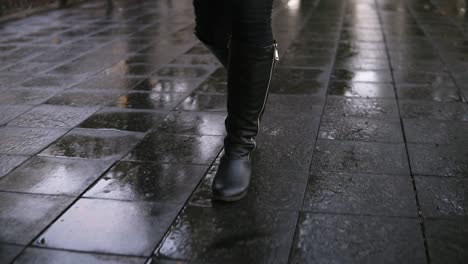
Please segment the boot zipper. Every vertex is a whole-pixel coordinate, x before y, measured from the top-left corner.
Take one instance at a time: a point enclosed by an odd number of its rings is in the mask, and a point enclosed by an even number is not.
[[[274,44],[273,43],[274,49],[274,57],[275,61],[279,61],[279,58],[278,45],[276,42],[276,40]]]
[[[260,114],[257,119],[257,136],[260,131],[260,117],[264,110],[268,96],[270,86],[273,74],[273,72],[276,60],[277,61],[279,61],[279,57],[278,48],[277,50],[278,45],[275,41],[273,45],[274,51],[271,68],[270,73],[270,75],[268,83],[267,90],[265,95],[264,102],[261,109]],[[254,144],[254,149],[251,151],[254,152],[257,146],[255,141],[252,137],[251,139]],[[250,160],[250,153],[249,152],[248,157]]]

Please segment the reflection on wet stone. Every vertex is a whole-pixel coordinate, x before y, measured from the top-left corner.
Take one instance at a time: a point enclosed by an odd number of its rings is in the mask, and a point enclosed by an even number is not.
[[[78,127],[85,128],[108,129],[126,130],[129,131],[145,132],[149,130],[159,124],[167,113],[168,112],[158,112],[136,111],[123,110],[119,109],[111,108],[106,108],[93,115],[81,123]]]
[[[168,116],[165,119],[157,128],[157,132],[158,131],[170,134],[200,135],[225,135],[224,120],[226,115],[222,113],[198,112],[193,112],[179,111],[177,112],[173,112]]]
[[[32,193],[62,195],[78,195],[100,176],[110,165],[110,162],[96,161],[74,160],[43,157],[34,157],[22,165],[6,176],[4,180],[0,182],[0,190]]]
[[[333,95],[351,97],[374,98],[395,98],[395,93],[392,84],[378,83],[352,82],[331,82],[328,91],[328,95]]]
[[[156,72],[157,76],[166,77],[170,77],[195,78],[199,78],[207,74],[208,72],[207,70],[203,68],[187,67],[168,67],[160,69]]]
[[[68,157],[76,157],[90,159],[99,159],[112,160],[120,158],[126,153],[143,137],[143,133],[133,133],[117,131],[108,131],[85,129],[75,129],[57,141],[39,154],[45,156]]]
[[[135,90],[150,91],[154,92],[179,93],[184,93],[191,92],[195,88],[196,82],[190,80],[176,79],[175,80],[158,78],[151,77],[144,80],[132,89]]]
[[[133,92],[121,96],[114,101],[107,106],[115,107],[126,108],[143,109],[162,110],[171,110],[181,102],[188,95],[184,93],[162,92]]]
[[[128,162],[119,162],[107,173],[103,177],[96,185],[85,194],[86,197],[105,198],[124,200],[147,200],[157,202],[184,203],[200,180],[206,170],[206,166],[167,164]]]
[[[206,164],[210,164],[212,160],[218,153],[221,150],[223,138],[222,136],[197,136],[177,135],[160,133],[156,131],[147,136],[125,159],[135,161],[147,161],[173,163]]]
[[[219,111],[223,112],[226,111],[226,101],[227,99],[225,94],[210,94],[194,93],[185,99],[177,108],[177,110],[194,111]]]
[[[65,260],[70,264],[78,264],[82,263],[93,264],[141,264],[145,263],[145,258],[129,257],[116,256],[100,254],[86,253],[81,253],[75,252],[46,249],[34,248],[30,247],[25,250],[19,257],[15,262],[19,264],[35,263],[33,262],[42,263],[57,264],[61,263]]]
[[[50,144],[68,131],[61,129],[50,129],[28,128],[18,128],[2,127],[0,130],[0,153],[7,154],[29,155],[33,155],[35,154]]]
[[[235,210],[223,208],[212,208],[188,207],[181,214],[157,251],[157,256],[175,259],[190,259],[197,263],[239,263],[243,262],[250,263],[283,263],[287,261],[290,245],[297,216],[296,212],[259,210],[239,209]],[[233,225],[232,219],[241,219]]]
[[[34,244],[40,247],[57,248],[84,251],[88,251],[128,255],[149,256],[157,243],[162,237],[179,210],[180,206],[167,204],[163,205],[146,202],[129,202],[110,200],[86,199],[81,199],[72,207],[57,221],[43,233],[39,239]],[[106,221],[96,221],[96,219],[101,219]]]

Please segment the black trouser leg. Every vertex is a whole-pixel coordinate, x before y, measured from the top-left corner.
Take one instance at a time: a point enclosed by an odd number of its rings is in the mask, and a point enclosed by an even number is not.
[[[276,44],[273,44],[273,38],[271,28],[271,0],[234,0],[233,5],[233,28],[229,51],[228,76],[228,101],[227,105],[228,115],[226,122],[227,135],[224,142],[225,152],[215,177],[212,188],[214,197],[219,200],[228,201],[235,201],[241,199],[246,193],[251,179],[251,165],[250,154],[256,148],[255,138],[259,132],[260,118],[265,106],[274,65],[277,58]]]
[[[228,65],[228,45],[231,33],[232,33],[232,8],[230,8],[231,0],[194,0],[193,3],[195,12],[196,22],[195,34],[200,41],[210,50],[226,69]]]

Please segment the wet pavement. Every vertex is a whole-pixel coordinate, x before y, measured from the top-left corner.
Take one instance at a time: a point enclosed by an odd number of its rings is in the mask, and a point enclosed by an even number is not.
[[[226,96],[225,70],[193,36],[193,14],[191,1],[144,1],[116,0],[113,6],[107,6],[105,1],[89,1],[67,9],[50,11],[0,25],[0,263],[466,263],[468,256],[468,104],[468,2],[460,0],[440,1],[414,0],[279,0],[274,3],[274,30],[282,56],[275,73],[254,159],[252,185],[246,198],[235,204],[212,202],[210,188],[222,151]]]

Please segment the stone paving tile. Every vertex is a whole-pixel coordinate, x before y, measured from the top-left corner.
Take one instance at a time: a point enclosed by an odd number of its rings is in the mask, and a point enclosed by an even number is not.
[[[139,83],[144,80],[144,78],[138,77],[131,77],[113,76],[97,75],[97,76],[87,79],[73,86],[73,88],[82,90],[97,89],[108,90],[106,91],[115,90],[131,90]]]
[[[173,111],[157,126],[156,130],[159,132],[171,134],[198,135],[217,135],[222,136],[226,134],[224,125],[224,121],[227,115],[223,113],[213,112],[199,112],[177,111]]]
[[[0,262],[3,263],[10,263],[23,249],[23,247],[22,246],[6,244],[0,243]]]
[[[0,113],[1,111],[2,115],[0,118],[0,126],[2,126],[8,123],[9,121],[31,109],[31,106],[17,105],[0,105]]]
[[[28,156],[10,155],[6,155],[0,154],[0,179],[4,176],[8,174],[13,169],[21,164],[29,158]]]
[[[399,118],[398,108],[396,100],[388,99],[374,99],[352,98],[333,96],[328,96],[326,102],[324,110],[324,115],[329,116],[350,116],[372,118],[385,119],[389,118],[390,119]]]
[[[439,219],[429,219],[425,221],[426,232],[429,255],[432,263],[442,264],[443,263],[449,263],[460,264],[465,262],[468,257],[468,253],[466,249],[468,246],[468,227],[466,224],[466,218],[457,218],[455,219],[447,219],[443,220]]]
[[[66,130],[60,129],[51,129],[29,128],[23,128],[1,127],[0,130],[0,153],[5,154],[30,155],[33,155],[40,151],[67,132]]]
[[[296,94],[323,95],[325,91],[326,79],[325,81],[327,75],[324,71],[315,69],[287,68],[281,68],[277,67],[273,76],[272,81],[270,89],[270,93],[275,94]]]
[[[46,128],[72,128],[76,126],[91,115],[99,109],[97,108],[82,108],[70,107],[47,105],[41,105],[34,108],[10,122],[9,122],[8,126],[17,127]]]
[[[172,259],[190,259],[192,263],[237,263],[241,262],[252,263],[283,263],[287,262],[290,247],[297,218],[297,213],[280,211],[242,209],[234,210],[221,207],[214,208],[193,207],[189,206],[180,215],[156,252],[156,256]]]
[[[69,106],[76,107],[89,107],[102,106],[108,103],[112,100],[118,97],[120,93],[111,91],[97,90],[93,91],[93,90],[82,91],[74,89],[63,91],[65,92],[56,95],[48,100],[44,102],[44,104],[57,105]]]
[[[227,99],[225,94],[211,94],[197,93],[196,91],[190,95],[177,106],[176,110],[189,111],[210,111],[225,112],[226,110]]]
[[[223,138],[222,136],[207,136],[203,135],[199,136],[189,135],[166,134],[156,131],[147,135],[136,147],[132,152],[125,157],[125,160],[134,161],[147,161],[171,163],[210,164],[214,159],[222,148]]]
[[[457,144],[468,145],[468,122],[452,121],[425,120],[421,119],[403,119],[403,121],[407,142],[416,143],[427,143],[448,144],[459,145]]]
[[[130,108],[135,109],[162,110],[171,110],[181,103],[182,100],[188,96],[186,93],[160,92],[133,92],[122,95],[108,105],[110,107]]]
[[[3,178],[0,182],[0,190],[29,193],[76,196],[80,194],[102,174],[110,167],[111,163],[107,161],[77,160],[59,158],[41,157],[33,157]]]
[[[136,111],[117,108],[104,108],[83,121],[79,126],[81,128],[108,129],[113,129],[129,131],[145,132],[161,123],[168,112],[162,112]]]
[[[465,198],[466,194],[466,190],[468,190],[468,180],[465,178],[421,176],[416,176],[415,180],[422,213],[426,218],[460,216],[464,217],[468,216],[468,204]]]
[[[130,162],[119,162],[96,183],[84,196],[105,199],[131,200],[134,201],[141,200],[165,203],[170,203],[183,204],[188,198],[207,170],[207,166],[169,164]]]
[[[89,129],[74,129],[39,154],[41,156],[64,157],[72,157],[90,159],[96,159],[113,160],[121,158],[124,155],[142,139],[144,133],[140,133],[117,131],[108,131]]]
[[[300,209],[305,190],[307,178],[307,171],[296,171],[279,169],[256,163],[253,164],[253,175],[250,187],[246,197],[236,203],[227,204],[212,200],[211,187],[214,176],[219,165],[219,160],[209,171],[190,199],[189,204],[194,206],[209,207],[217,208],[219,206],[233,208],[230,210],[236,210],[248,208],[271,209],[296,211]]]
[[[162,204],[146,202],[134,202],[92,199],[82,199],[77,202],[42,234],[34,243],[35,246],[62,249],[125,255],[144,256],[150,256],[155,246],[162,238],[180,209],[180,205]]]
[[[54,89],[42,89],[26,88],[22,89],[16,88],[14,89],[0,89],[0,93],[3,95],[0,98],[0,105],[37,105],[42,103],[55,95],[60,92],[60,90]]]
[[[318,116],[322,114],[323,105],[325,100],[324,97],[314,96],[296,95],[274,94],[269,94],[267,102],[265,109],[265,115],[268,115],[270,113],[283,113],[292,114],[297,113]]]
[[[332,171],[353,173],[354,172],[372,173],[395,174],[409,174],[409,170],[406,152],[403,144],[392,144],[386,143],[364,142],[342,141],[326,140],[318,140],[311,166],[311,172]]]
[[[188,78],[200,78],[210,73],[207,69],[199,67],[166,67],[158,70],[155,74],[156,76],[161,77],[169,77]]]
[[[35,237],[52,221],[72,202],[72,198],[67,197],[51,196],[11,193],[0,192],[0,207],[2,214],[0,214],[0,225],[9,227],[0,229],[0,242],[15,243],[15,244],[26,245]]]
[[[457,87],[453,86],[447,86],[444,84],[435,86],[425,85],[397,85],[397,91],[398,97],[402,99],[413,100],[421,100],[444,101],[449,101],[447,102],[456,101],[462,101],[461,96],[459,91]]]
[[[78,264],[86,263],[89,264],[145,264],[145,258],[116,256],[100,254],[93,254],[47,249],[29,247],[16,259],[15,263],[21,264],[36,263],[63,264],[61,263]]]
[[[468,147],[465,145],[440,145],[418,144],[409,143],[408,146],[408,150],[412,171],[414,174],[427,175],[452,176],[457,176],[466,177],[468,174],[468,163],[466,162],[468,159]]]
[[[341,215],[333,215],[302,213],[299,219],[291,254],[290,263],[370,263],[381,262],[384,258],[386,263],[426,263],[423,239],[420,230],[418,219],[392,218]]]
[[[336,70],[332,73],[331,80],[334,81],[359,82],[374,83],[388,83],[392,82],[392,77],[389,71],[384,70],[376,71],[367,70],[369,71],[352,70]]]
[[[460,102],[436,102],[420,101],[400,100],[399,104],[402,118],[416,118],[425,119],[448,120],[453,120],[468,121],[468,105],[464,103]]]
[[[42,76],[34,77],[25,82],[21,84],[21,86],[26,87],[50,87],[64,89],[68,88],[78,81],[80,80],[80,76],[66,75],[68,76]]]
[[[340,140],[345,141],[367,141],[374,142],[403,143],[403,137],[400,122],[398,119],[389,119],[383,120],[355,117],[348,117],[326,116],[322,118],[318,138],[321,139]]]
[[[353,82],[347,82],[338,81],[330,83],[328,91],[328,95],[361,98],[380,98],[395,99],[395,93],[392,85],[385,83],[375,83]]]
[[[149,91],[153,92],[172,93],[189,93],[193,91],[198,83],[196,80],[190,79],[166,79],[159,77],[150,77],[145,79],[132,89],[133,90]]]
[[[362,214],[371,215],[398,216],[417,217],[417,209],[410,175],[352,174],[348,173],[332,172],[322,172],[310,175],[302,210],[306,211],[330,213]]]

